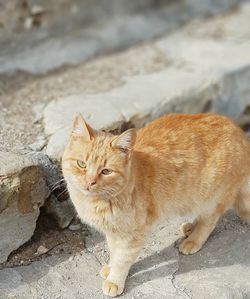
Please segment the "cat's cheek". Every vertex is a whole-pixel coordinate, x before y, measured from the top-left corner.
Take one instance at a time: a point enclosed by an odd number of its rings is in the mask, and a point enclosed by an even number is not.
[[[70,174],[69,176],[67,173],[64,173],[64,178],[67,183],[68,187],[70,185],[74,185],[73,180]]]
[[[74,186],[78,186],[79,184],[77,179],[73,176],[69,176],[67,179],[68,183]]]
[[[85,191],[83,187],[84,184],[77,179],[78,178],[72,175],[68,175],[70,176],[66,176],[65,178],[67,182],[67,185],[70,186],[72,187],[70,188],[74,188],[76,189],[82,193],[86,192]],[[84,194],[85,196],[90,195],[88,194]]]

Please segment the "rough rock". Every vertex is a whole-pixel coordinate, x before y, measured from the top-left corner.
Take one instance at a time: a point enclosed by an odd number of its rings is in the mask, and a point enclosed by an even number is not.
[[[47,213],[52,215],[52,216],[55,220],[58,226],[63,229],[64,228],[68,227],[76,214],[75,208],[73,206],[69,198],[63,201],[59,201],[56,197],[55,195],[52,195],[46,203],[44,207],[45,207]]]
[[[39,215],[39,209],[43,204],[48,194],[48,190],[44,173],[34,160],[25,156],[4,152],[0,152],[0,241],[0,262],[4,262],[12,251],[16,249],[30,239],[36,227],[36,221]]]
[[[250,29],[250,4],[244,4],[237,12],[203,21],[195,21],[182,29],[171,35],[154,42],[150,45],[157,51],[162,61],[168,60],[170,64],[164,65],[162,70],[144,74],[139,74],[125,78],[123,85],[115,87],[106,92],[91,94],[84,93],[54,100],[45,107],[44,118],[45,133],[50,137],[46,152],[52,159],[60,160],[61,155],[67,141],[72,120],[78,111],[82,113],[88,122],[96,128],[103,129],[120,129],[123,123],[130,123],[136,127],[140,127],[152,119],[171,111],[193,113],[208,111],[213,111],[228,115],[237,120],[246,107],[250,102],[250,45],[249,41]]]
[[[37,255],[41,255],[46,254],[49,250],[49,249],[42,245],[40,246],[39,246],[36,253]]]

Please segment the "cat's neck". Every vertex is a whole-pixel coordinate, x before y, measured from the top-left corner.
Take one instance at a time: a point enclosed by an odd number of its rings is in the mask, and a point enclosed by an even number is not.
[[[133,176],[133,181],[134,185],[136,188],[138,187],[142,188],[145,184],[149,183],[149,179],[153,178],[155,172],[153,164],[152,157],[147,153],[140,151],[134,151],[132,159],[131,175]]]

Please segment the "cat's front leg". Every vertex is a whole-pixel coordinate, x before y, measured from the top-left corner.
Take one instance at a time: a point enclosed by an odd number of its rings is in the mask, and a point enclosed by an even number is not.
[[[105,281],[104,279],[102,290],[104,294],[109,296],[114,297],[122,293],[124,289],[126,279],[130,268],[136,259],[139,253],[142,248],[144,243],[144,239],[136,240],[135,239],[125,240],[117,239],[112,242],[113,246],[110,248],[110,252],[109,273]]]
[[[112,264],[112,260],[114,259],[116,246],[116,240],[115,236],[111,236],[107,234],[106,237],[107,242],[109,250],[110,256],[109,260],[109,264],[107,264],[103,265],[100,271],[100,275],[103,279],[107,279],[108,276],[110,272],[110,264]]]

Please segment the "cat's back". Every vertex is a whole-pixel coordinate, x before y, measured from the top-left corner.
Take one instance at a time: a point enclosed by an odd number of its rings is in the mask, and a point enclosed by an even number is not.
[[[189,150],[193,153],[197,151],[208,152],[223,147],[234,148],[238,145],[249,148],[249,143],[243,131],[227,117],[218,115],[211,113],[205,113],[203,114],[171,114],[162,117],[152,122],[137,132],[137,138],[135,148],[137,150],[147,152],[153,152],[155,148],[156,152],[160,152],[168,150],[172,152],[178,150]]]
[[[151,165],[147,169],[143,163],[138,163],[138,167],[142,167],[143,178],[151,177],[145,186],[150,185],[153,192],[160,202],[162,198],[176,198],[180,201],[185,193],[186,199],[199,198],[200,194],[206,195],[211,193],[219,186],[225,186],[236,178],[241,181],[249,174],[250,168],[250,143],[241,129],[226,117],[213,114],[173,114],[159,118],[138,131],[135,147],[136,157],[142,156],[147,165]],[[171,189],[169,186],[166,182],[171,182]]]

